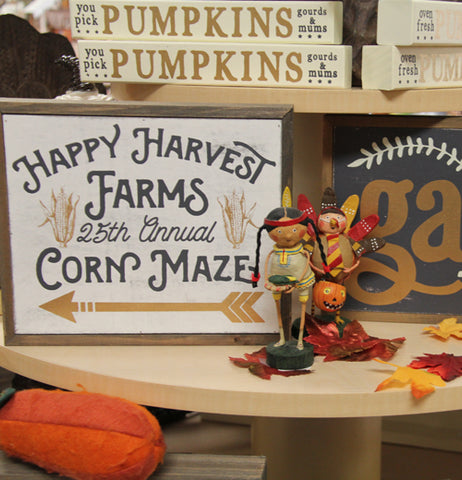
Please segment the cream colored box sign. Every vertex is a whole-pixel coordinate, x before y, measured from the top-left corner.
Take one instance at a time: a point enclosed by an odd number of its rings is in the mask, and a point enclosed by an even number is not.
[[[462,4],[457,2],[420,0],[379,0],[378,6],[377,29],[377,44],[382,45],[394,45],[401,46],[424,45],[442,46],[449,45],[453,46],[462,45]]]
[[[352,46],[340,46],[253,44],[228,44],[159,42],[107,41],[87,40],[78,41],[81,79],[85,81],[97,82],[169,83],[174,84],[240,86],[322,88],[351,88]]]
[[[341,44],[343,28],[343,3],[336,1],[228,1],[178,1],[160,0],[153,2],[142,0],[112,0],[108,2],[97,0],[70,0],[71,29],[73,37],[77,39],[92,39],[172,41],[186,42],[195,41],[261,43],[286,43]]]
[[[362,67],[362,88],[367,89],[375,89],[388,90],[418,88],[437,88],[458,87],[462,86],[462,47],[398,47],[381,45],[383,46],[363,46]]]

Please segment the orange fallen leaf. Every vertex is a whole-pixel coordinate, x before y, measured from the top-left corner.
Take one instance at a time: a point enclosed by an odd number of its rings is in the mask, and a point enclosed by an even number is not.
[[[424,327],[424,331],[427,331],[434,335],[446,340],[451,336],[462,339],[462,324],[458,323],[455,317],[443,319],[437,326]]]
[[[375,391],[380,391],[389,388],[401,388],[407,385],[411,385],[411,392],[414,397],[418,399],[434,391],[436,386],[444,387],[447,384],[437,375],[421,370],[417,370],[411,367],[403,367],[386,362],[378,359],[373,359],[377,362],[392,366],[397,369],[393,374],[393,375],[382,382],[378,385]]]

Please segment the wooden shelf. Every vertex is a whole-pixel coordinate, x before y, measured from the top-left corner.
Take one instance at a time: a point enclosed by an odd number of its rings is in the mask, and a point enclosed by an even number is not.
[[[375,90],[364,90],[360,88],[355,88],[346,90],[334,89],[261,88],[255,87],[223,87],[201,86],[137,84],[113,83],[112,92],[115,98],[122,100],[167,102],[222,103],[267,104],[293,104],[296,113],[403,113],[438,112],[450,112],[462,107],[462,88],[406,90],[388,92]]]

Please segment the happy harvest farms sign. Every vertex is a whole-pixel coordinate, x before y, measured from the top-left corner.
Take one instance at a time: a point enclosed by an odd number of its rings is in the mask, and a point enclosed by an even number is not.
[[[280,204],[281,192],[289,181],[290,144],[288,140],[291,115],[290,107],[236,107],[148,106],[67,106],[50,102],[27,114],[16,112],[13,103],[2,107],[2,123],[4,147],[2,202],[3,227],[2,280],[7,340],[11,343],[129,343],[133,342],[226,343],[273,334],[277,329],[274,306],[261,287],[253,289],[250,281],[254,260],[257,230],[267,212]]]

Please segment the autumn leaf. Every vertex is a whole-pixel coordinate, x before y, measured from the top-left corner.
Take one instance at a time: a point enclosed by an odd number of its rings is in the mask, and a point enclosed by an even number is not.
[[[307,342],[311,343],[314,348],[314,353],[320,355],[325,355],[328,353],[330,346],[337,344],[340,340],[340,334],[335,322],[319,322],[314,320],[313,317],[306,315],[305,329],[308,334],[304,339]]]
[[[424,327],[424,331],[427,331],[432,334],[436,336],[445,340],[452,336],[462,339],[462,324],[458,323],[455,317],[443,319],[437,326]]]
[[[306,329],[309,335],[304,340],[314,345],[314,353],[320,355],[325,355],[324,361],[344,360],[353,361],[365,361],[377,357],[388,361],[405,340],[405,337],[397,338],[391,340],[378,338],[369,336],[358,321],[354,320],[350,322],[345,326],[341,336],[335,322],[324,323],[315,321],[312,317],[307,317],[306,325]]]
[[[340,344],[331,346],[324,360],[325,361],[343,360],[352,361],[367,361],[375,358],[379,358],[383,360],[388,360],[392,358],[395,353],[405,340],[405,337],[396,338],[392,340],[382,339],[371,337],[367,340],[362,342],[358,345],[354,344],[344,345],[346,344]]]
[[[438,375],[413,368],[409,366],[403,367],[392,364],[381,360],[375,359],[376,361],[395,367],[396,369],[392,376],[380,383],[377,387],[375,391],[380,391],[389,388],[401,388],[410,385],[412,395],[417,399],[419,399],[435,390],[435,386],[439,386],[442,387],[446,385],[444,381]]]
[[[230,361],[235,365],[241,368],[246,368],[254,375],[266,380],[270,380],[272,375],[277,375],[287,377],[310,374],[312,370],[281,370],[271,367],[266,364],[266,347],[264,347],[259,350],[250,354],[244,354],[244,358],[229,357]]]
[[[440,376],[444,381],[450,381],[458,377],[462,376],[462,356],[456,356],[452,354],[443,353],[441,354],[425,354],[425,356],[421,356],[411,362],[409,366],[416,369],[425,369],[429,372]]]

